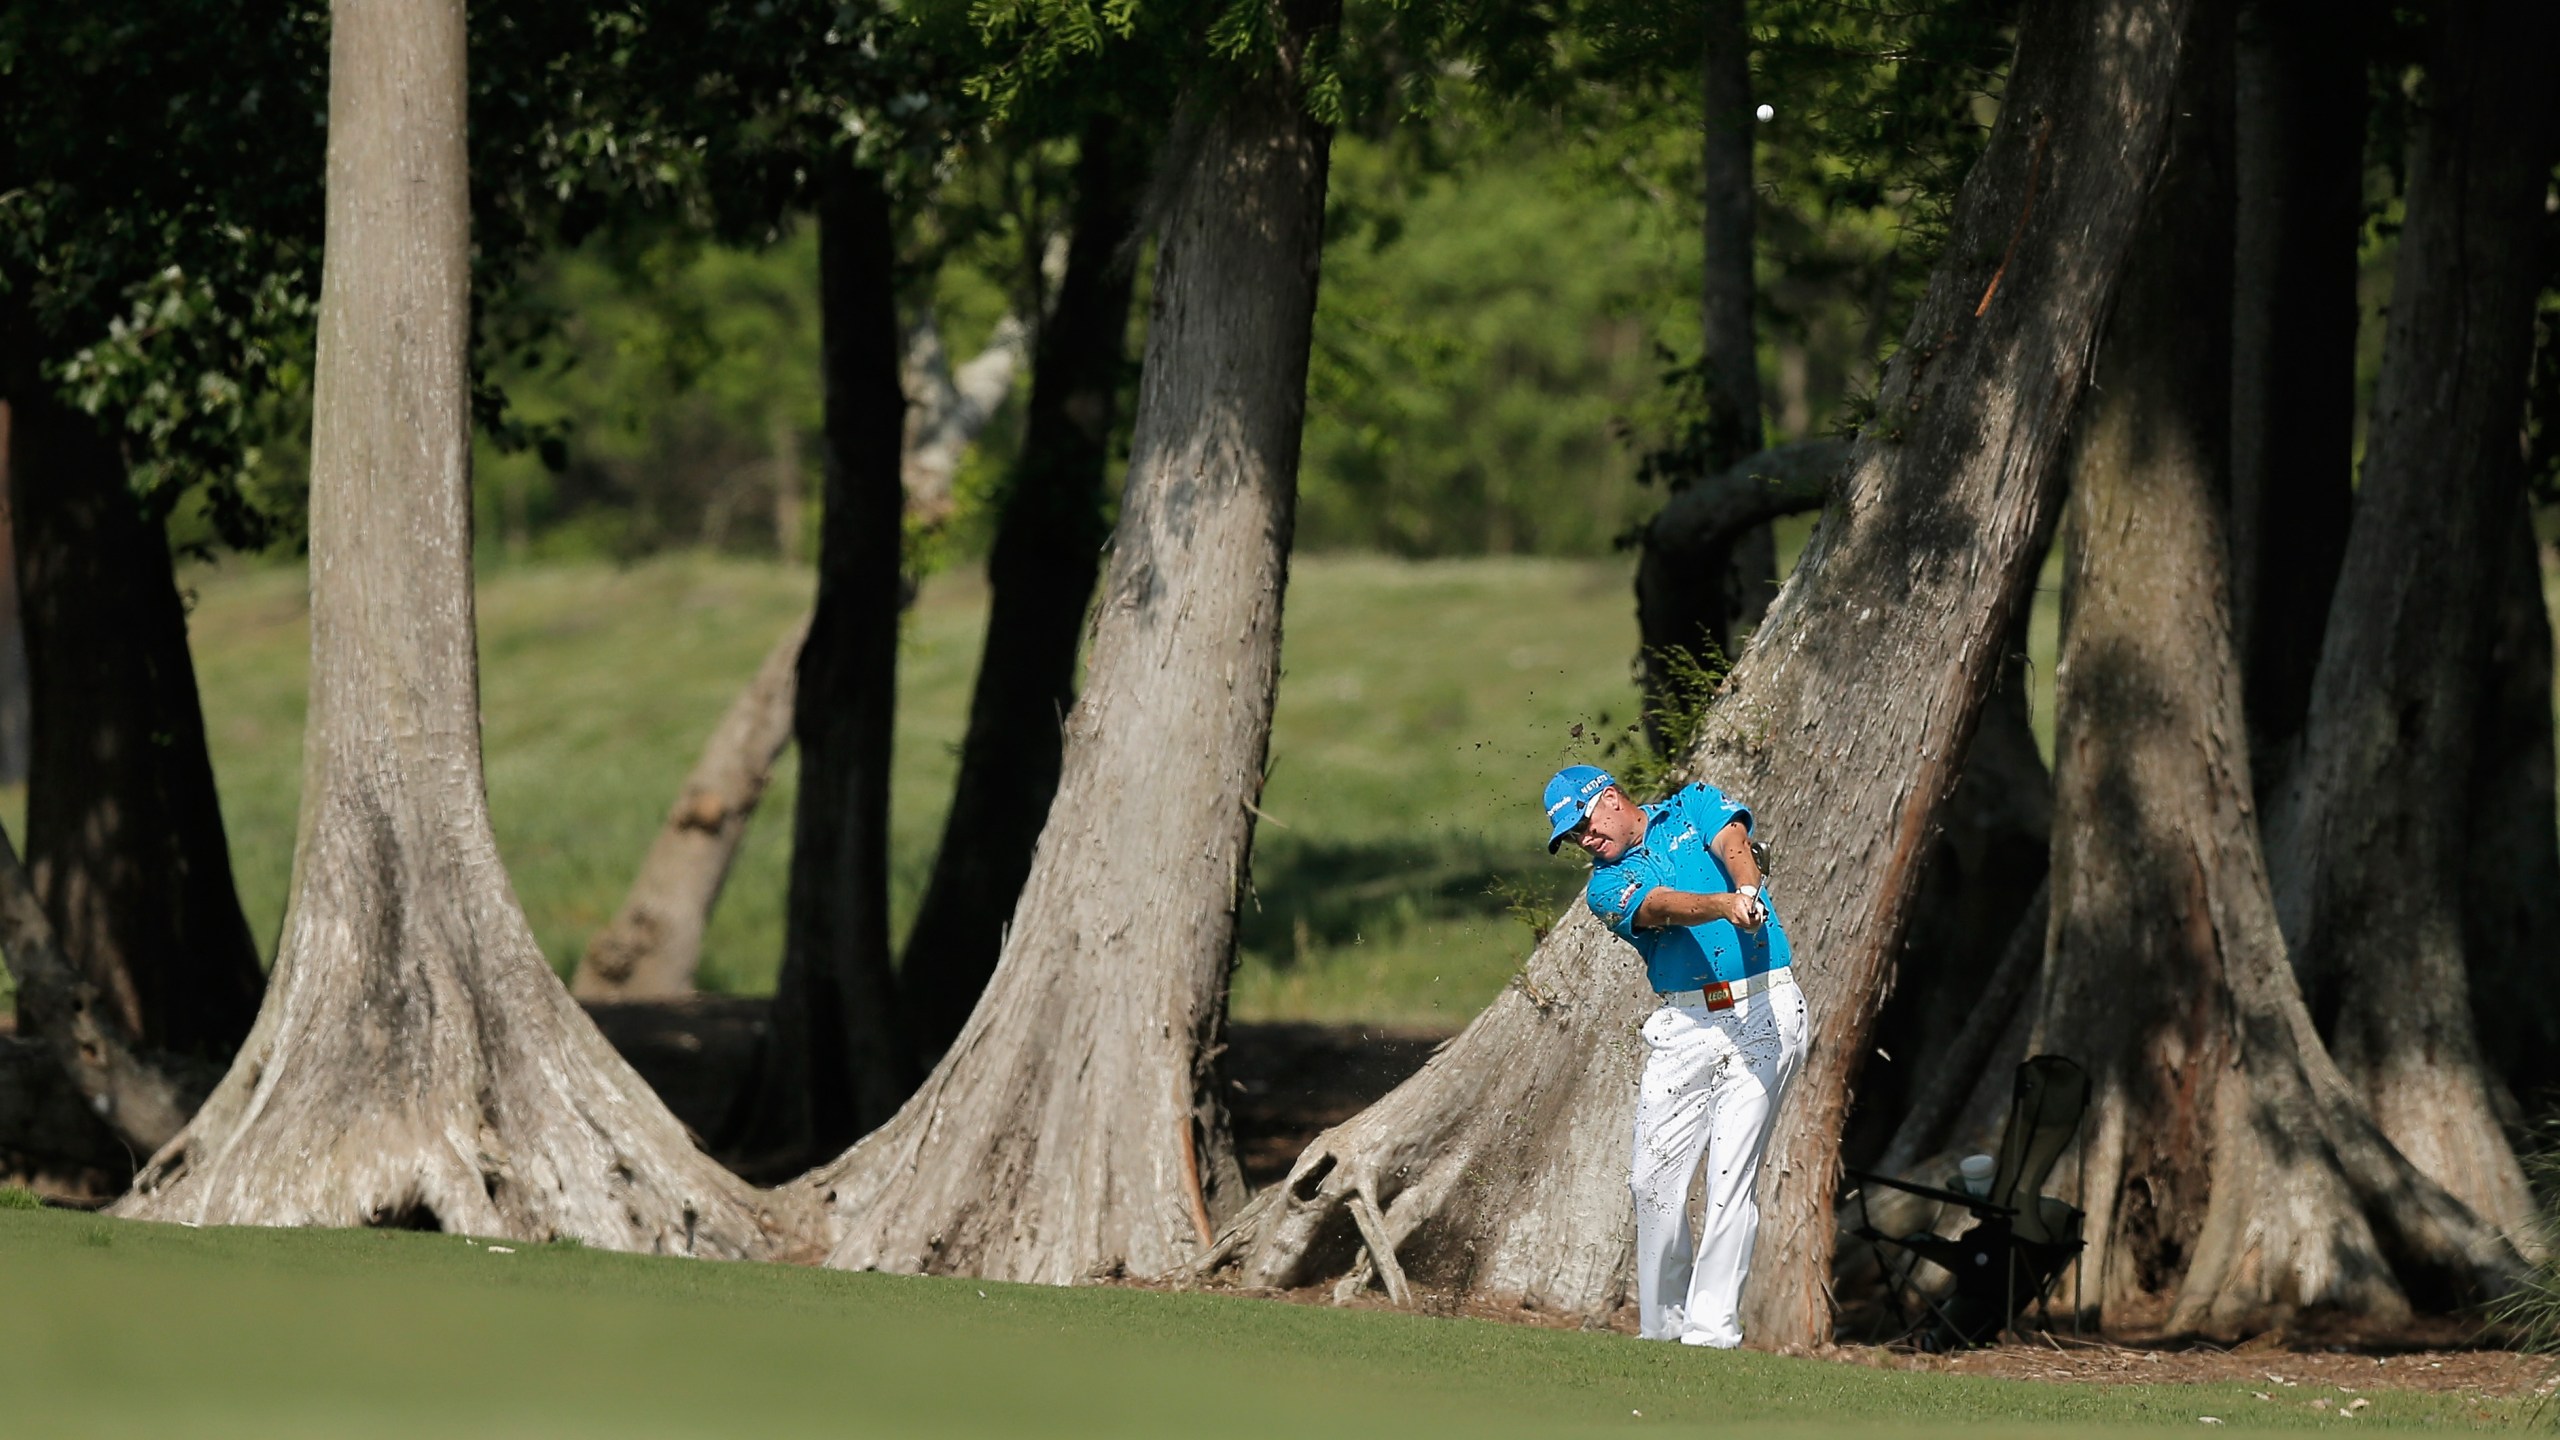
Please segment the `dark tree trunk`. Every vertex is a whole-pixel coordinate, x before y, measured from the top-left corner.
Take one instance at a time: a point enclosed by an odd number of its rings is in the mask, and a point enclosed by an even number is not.
[[[2366,96],[2365,54],[2371,7],[2367,0],[2255,0],[2240,10],[2235,127],[2237,192],[2229,493],[2232,602],[2256,779],[2263,795],[2273,793],[2301,731],[2350,517]]]
[[[1039,334],[1023,446],[988,563],[990,611],[949,820],[901,966],[900,991],[919,1058],[936,1060],[963,1028],[993,970],[1060,777],[1063,719],[1074,703],[1077,649],[1106,538],[1102,501],[1125,351],[1134,272],[1122,248],[1132,235],[1141,174],[1116,121],[1106,116],[1087,124],[1076,173],[1072,240],[1054,308]]]
[[[184,1131],[151,1159],[117,1213],[202,1224],[390,1225],[708,1256],[769,1256],[793,1243],[795,1225],[707,1156],[586,1018],[550,971],[513,896],[489,825],[481,764],[471,560],[470,253],[463,0],[340,0],[331,10],[325,254],[317,328],[310,499],[312,658],[294,885],[271,988],[239,1058]]]
[[[800,755],[785,952],[759,1077],[731,1146],[750,1173],[783,1174],[835,1153],[888,1118],[912,1091],[919,1069],[898,1014],[891,961],[887,891],[890,777],[902,588],[904,395],[895,289],[895,220],[882,176],[839,153],[824,159],[818,210],[825,408],[824,472],[817,604],[799,663],[794,732]]]
[[[10,502],[32,706],[27,819],[27,869],[61,944],[126,1029],[146,1045],[224,1061],[248,1033],[265,981],[234,885],[187,639],[186,620],[165,539],[129,490],[122,455],[94,421],[62,404],[25,364],[10,375]]]
[[[1702,134],[1704,274],[1701,301],[1703,387],[1706,413],[1701,475],[1714,476],[1763,448],[1755,314],[1754,110],[1750,71],[1751,37],[1746,0],[1709,0],[1703,9]],[[1675,676],[1666,652],[1736,654],[1741,631],[1760,622],[1775,591],[1775,549],[1770,529],[1760,523],[1712,544],[1703,556],[1659,552],[1648,543],[1640,557],[1637,587],[1643,677],[1649,717],[1675,694]]]
[[[2410,156],[2407,206],[2356,514],[2315,681],[2303,752],[2274,811],[2269,845],[2286,937],[2333,1054],[2394,1142],[2430,1177],[2536,1254],[2534,1205],[2498,1119],[2472,1016],[2462,903],[2472,844],[2466,795],[2474,772],[2492,642],[2523,470],[2518,439],[2543,262],[2540,228],[2560,98],[2546,67],[2560,14],[2548,6],[2462,0],[2444,6]]]
[[[1303,105],[1305,46],[1340,13],[1321,1],[1283,9],[1280,47],[1251,78],[1204,82],[1167,152],[1156,278],[1127,484],[1095,624],[1087,686],[1067,722],[1062,778],[994,978],[962,1034],[913,1101],[888,1125],[811,1178],[832,1214],[834,1267],[969,1273],[1062,1284],[1102,1274],[1159,1275],[1193,1260],[1243,1190],[1215,1077],[1236,924],[1267,753],[1316,287],[1330,136]]]
[[[2316,1039],[2287,961],[2257,834],[2216,502],[2229,453],[2231,244],[2230,17],[2201,12],[2167,178],[2156,193],[2079,424],[2066,538],[2065,632],[2060,664],[2052,921],[2036,1049],[2080,1059],[2095,1082],[2078,1167],[2088,1243],[2075,1293],[2107,1329],[2159,1326],[2230,1337],[2322,1310],[2389,1325],[2411,1309],[2395,1268],[2431,1299],[2472,1298],[2512,1282],[2521,1266],[2496,1234],[2416,1172],[2383,1140]]]
[[[1844,1164],[1873,1168],[1937,1079],[1979,1075],[1985,1057],[1981,1046],[1968,1051],[1968,1024],[1978,1012],[2013,1000],[2025,987],[2000,983],[2009,942],[2044,886],[2051,840],[2052,784],[2031,730],[2022,625],[2013,633],[1996,691],[1989,700],[1928,858],[1897,968],[1897,986],[1878,1015],[1868,1063],[1842,1145]],[[1924,1122],[1926,1130],[1945,1127],[1941,1117]]]
[[[5,397],[0,397],[0,785],[24,784],[28,775],[30,748],[30,695],[11,521],[9,517],[7,468],[11,409]]]
[[[1879,420],[1860,441],[1841,493],[1712,711],[1689,758],[1695,771],[1750,802],[1776,852],[1777,891],[1812,1009],[1813,1038],[1772,1140],[1744,1329],[1756,1346],[1812,1346],[1827,1333],[1838,1141],[1852,1083],[1902,940],[1930,833],[1951,791],[2043,550],[2068,426],[2165,133],[2187,5],[2175,0],[2056,0],[2027,9],[2004,112],[1957,202],[1950,244],[1881,390]],[[1640,1058],[1633,1028],[1651,1003],[1629,951],[1576,904],[1496,1002],[1410,1082],[1319,1140],[1219,1244],[1250,1282],[1296,1286],[1342,1270],[1361,1251],[1394,1253],[1417,1282],[1596,1319],[1624,1300],[1632,1251],[1626,1144]]]
[[[104,993],[66,958],[10,842],[0,833],[0,947],[16,989],[21,1036],[40,1042],[70,1089],[50,1085],[38,1092],[73,1102],[74,1110],[101,1123],[135,1154],[149,1154],[178,1134],[220,1072],[202,1062],[169,1063],[168,1058],[147,1053],[105,1000]],[[83,1128],[22,1099],[25,1132],[0,1131],[0,1140],[14,1147],[77,1136]]]
[[[2497,547],[2498,613],[2488,661],[2493,686],[2485,708],[2467,803],[2470,862],[2463,867],[2463,937],[2482,1052],[2510,1094],[2499,1097],[2502,1114],[2515,1101],[2527,1117],[2546,1114],[2560,1085],[2560,991],[2552,971],[2560,958],[2560,817],[2555,817],[2553,647],[2542,560],[2529,507],[2520,500]]]

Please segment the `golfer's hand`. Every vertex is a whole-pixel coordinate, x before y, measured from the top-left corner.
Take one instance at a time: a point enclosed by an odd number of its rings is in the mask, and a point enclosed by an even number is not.
[[[1766,905],[1755,886],[1744,886],[1733,898],[1736,903],[1733,923],[1743,930],[1755,930],[1765,923],[1767,916]]]

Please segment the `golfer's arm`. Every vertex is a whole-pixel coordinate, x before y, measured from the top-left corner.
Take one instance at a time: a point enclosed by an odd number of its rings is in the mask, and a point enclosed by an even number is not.
[[[1763,878],[1751,847],[1747,828],[1738,820],[1727,824],[1712,841],[1710,848],[1720,859],[1737,888],[1745,886],[1759,887]]]
[[[1657,929],[1739,919],[1738,897],[1730,894],[1703,894],[1656,888],[1639,905],[1632,923],[1635,929]]]

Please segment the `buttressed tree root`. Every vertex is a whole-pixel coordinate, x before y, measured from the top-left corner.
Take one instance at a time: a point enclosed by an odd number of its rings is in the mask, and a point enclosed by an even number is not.
[[[791,1248],[808,1213],[760,1195],[709,1159],[585,1018],[543,961],[498,859],[482,786],[470,563],[469,260],[463,4],[341,0],[332,9],[326,256],[322,283],[311,483],[312,661],[299,849],[285,932],[263,1008],[239,1057],[193,1121],[145,1166],[115,1214],[213,1224],[412,1226],[701,1256],[765,1256]]]
[[[1069,1283],[1100,1273],[1163,1275],[1191,1261],[1241,1198],[1242,1183],[1214,1079],[1236,920],[1268,745],[1330,138],[1301,103],[1304,45],[1330,18],[1320,0],[1285,7],[1285,35],[1264,72],[1198,109],[1173,148],[1127,486],[1095,623],[1088,684],[1067,721],[1061,781],[996,971],[967,1025],[914,1098],[890,1122],[806,1180],[831,1211],[831,1265]]]
[[[2187,6],[2184,0],[2058,0],[2028,8],[2008,98],[1988,148],[1958,197],[1951,243],[1881,389],[1877,418],[1858,442],[1841,494],[1708,716],[1687,767],[1755,806],[1762,836],[1774,842],[1779,905],[1795,941],[1815,1024],[1808,1059],[1782,1115],[1762,1182],[1763,1217],[1744,1326],[1756,1346],[1810,1346],[1827,1336],[1838,1139],[1858,1059],[1889,980],[1931,828],[1951,789],[2048,531],[2071,416],[2163,143]],[[1578,912],[1556,927],[1494,1006],[1404,1087],[1324,1137],[1220,1240],[1216,1268],[1253,1284],[1303,1284],[1355,1262],[1353,1196],[1375,1205],[1412,1281],[1599,1319],[1628,1289],[1627,1115],[1640,1062],[1634,1029],[1648,1004],[1629,954]],[[1468,1156],[1498,1157],[1493,1173],[1465,1171]]]

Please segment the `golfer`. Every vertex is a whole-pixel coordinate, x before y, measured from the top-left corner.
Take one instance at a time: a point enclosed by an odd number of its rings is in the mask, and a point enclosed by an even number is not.
[[[1762,877],[1750,845],[1751,813],[1712,787],[1693,783],[1657,805],[1637,805],[1599,768],[1576,764],[1557,773],[1544,792],[1551,852],[1570,839],[1594,860],[1585,898],[1595,914],[1640,954],[1661,1004],[1641,1029],[1649,1050],[1637,1101],[1631,1184],[1636,1214],[1639,1311],[1643,1337],[1724,1349],[1740,1345],[1739,1304],[1758,1226],[1754,1184],[1777,1106],[1806,1045],[1807,1010],[1791,972],[1788,940],[1761,887]],[[1706,1178],[1703,1228],[1693,1246],[1685,1215],[1687,1195],[1703,1158]]]

